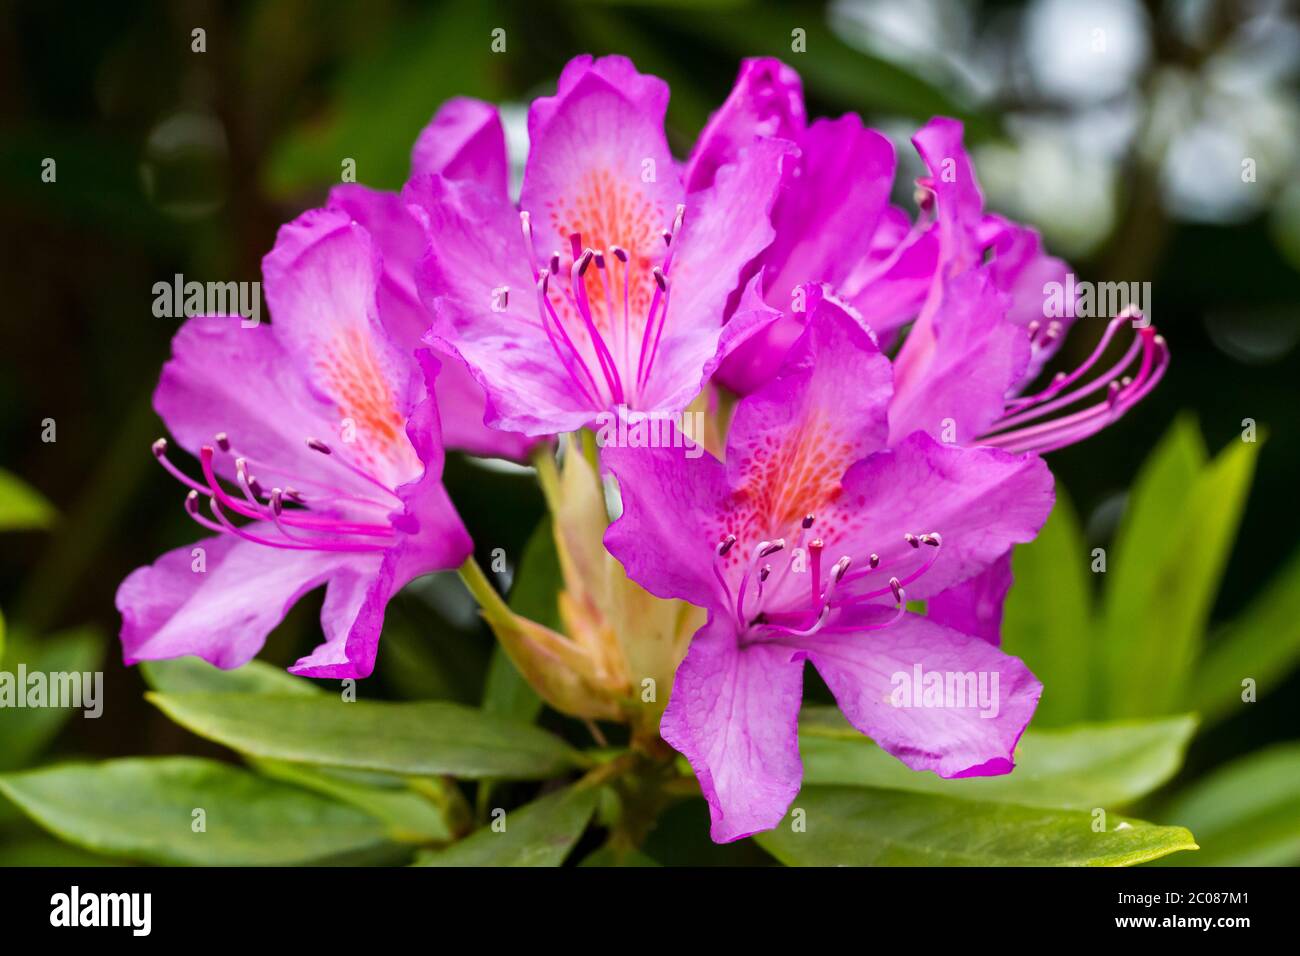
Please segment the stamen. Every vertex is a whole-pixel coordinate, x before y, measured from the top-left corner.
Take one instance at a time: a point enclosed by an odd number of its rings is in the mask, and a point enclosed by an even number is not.
[[[305,441],[308,447],[329,457],[354,474],[379,488],[401,503],[402,499],[395,490],[389,487],[377,478],[354,464],[344,456],[335,456],[328,445],[316,438],[309,438]]]
[[[1095,366],[1118,330],[1141,315],[1131,306],[1109,322],[1096,346],[1083,364],[1070,374],[1058,373],[1047,388],[1037,394],[1008,400],[1006,414],[992,425],[988,433],[978,439],[981,443],[1018,453],[1030,452],[1045,453],[1086,438],[1119,419],[1153,389],[1167,371],[1169,356],[1165,340],[1150,326],[1139,329],[1121,359],[1107,371],[1075,389],[1069,389]],[[1069,406],[1102,389],[1106,391],[1101,401],[1081,411],[1035,425],[1028,424]],[[1060,323],[1051,323],[1042,338],[1046,340],[1060,334]],[[1124,372],[1140,356],[1139,369],[1131,375]]]

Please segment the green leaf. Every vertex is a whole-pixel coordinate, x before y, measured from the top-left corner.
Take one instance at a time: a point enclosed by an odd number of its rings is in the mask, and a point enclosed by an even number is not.
[[[557,737],[537,728],[447,702],[429,701],[403,703],[347,702],[331,697],[273,697],[210,693],[175,695],[154,693],[147,696],[171,718],[197,734],[255,757],[419,776],[447,774],[464,778],[542,779],[563,773],[583,762],[580,755]]]
[[[643,868],[660,867],[659,863],[644,853],[632,848],[617,849],[607,844],[583,859],[579,866],[584,867],[639,867]]]
[[[599,798],[599,787],[572,786],[504,814],[505,831],[498,832],[490,825],[480,829],[462,841],[443,851],[421,854],[416,865],[456,867],[481,866],[536,867],[557,867],[561,865],[586,828]]]
[[[1188,708],[1198,710],[1208,719],[1223,717],[1235,706],[1241,706],[1242,679],[1252,678],[1260,692],[1279,686],[1300,660],[1300,552],[1297,552],[1283,571],[1272,579],[1239,618],[1229,623],[1212,639],[1193,676],[1187,702]]]
[[[853,49],[843,42],[817,16],[800,18],[793,24],[788,13],[773,7],[754,6],[740,16],[723,18],[704,11],[674,15],[674,23],[692,38],[703,37],[737,57],[774,56],[791,61],[792,29],[797,26],[805,32],[808,55],[794,57],[804,84],[810,95],[856,112],[903,115],[923,123],[938,114],[962,119],[966,126],[968,144],[988,137],[996,128],[996,121],[988,114],[972,110],[969,104],[955,101],[940,84],[930,82],[887,60]]]
[[[383,826],[368,814],[296,787],[264,779],[238,768],[193,757],[115,760],[97,764],[63,766],[0,776],[0,790],[43,827],[62,839],[93,852],[164,865],[282,865],[312,862],[376,847],[386,842]],[[206,832],[194,832],[196,809],[204,812]]]
[[[0,531],[41,530],[48,528],[58,515],[55,509],[42,495],[10,472],[0,468]]]
[[[1274,746],[1237,760],[1216,771],[1178,796],[1162,813],[1163,818],[1194,828],[1203,850],[1192,858],[1170,861],[1186,865],[1219,866],[1272,866],[1300,864],[1300,741]]]
[[[1234,539],[1260,444],[1239,442],[1202,469],[1204,453],[1194,425],[1185,419],[1176,422],[1138,478],[1119,532],[1108,572],[1101,634],[1107,662],[1107,712],[1112,717],[1132,717],[1171,713],[1182,705],[1223,569]]]
[[[312,186],[339,182],[343,158],[355,159],[356,180],[374,188],[399,189],[407,176],[411,147],[439,104],[454,96],[478,96],[492,100],[500,91],[501,70],[492,62],[491,30],[500,25],[490,5],[442,3],[415,21],[397,22],[385,38],[343,68],[327,115],[313,117],[278,144],[272,154],[266,174],[268,190],[279,197]],[[447,17],[455,17],[456,29],[447,29]],[[482,42],[465,43],[466,36],[482,37]]]
[[[0,671],[17,676],[20,665],[25,665],[27,673],[98,673],[103,658],[104,646],[102,636],[88,627],[34,640],[13,634],[8,641]],[[0,707],[0,771],[15,769],[26,765],[51,742],[67,719],[82,712],[72,708],[24,708]]]
[[[1056,504],[1047,522],[1034,541],[1016,547],[1013,554],[1013,585],[1005,603],[1002,630],[1004,651],[1022,659],[1043,683],[1044,691],[1033,721],[1037,727],[1063,726],[1082,720],[1097,710],[1092,698],[1101,677],[1094,632],[1091,625],[1090,556],[1073,506],[1063,488],[1058,483]]]
[[[412,789],[400,777],[372,778],[364,783],[353,780],[338,772],[269,760],[254,760],[253,764],[263,775],[312,790],[353,806],[382,821],[387,827],[389,839],[399,842],[410,843],[449,842],[455,836],[443,810]]]
[[[118,865],[117,862],[43,836],[7,841],[0,849],[0,868],[23,867],[101,867]]]
[[[237,669],[225,670],[216,667],[197,657],[184,657],[169,660],[145,661],[140,664],[140,672],[151,689],[168,694],[184,694],[198,692],[221,692],[269,695],[313,695],[321,693],[320,688],[308,681],[262,661],[254,660]]]
[[[1180,827],[1163,827],[1108,815],[1106,832],[1094,832],[1092,813],[957,799],[943,796],[871,788],[806,786],[795,800],[791,812],[803,811],[805,831],[797,833],[790,818],[754,839],[785,865],[818,866],[852,865],[1013,866],[1122,866],[1145,862],[1179,850],[1196,848],[1190,832]]]
[[[929,772],[912,771],[850,726],[835,708],[805,708],[800,723],[800,749],[804,761],[804,784],[851,785],[931,793],[955,798],[1053,808],[1082,809],[1122,807],[1157,789],[1177,772],[1196,724],[1192,716],[1080,726],[1057,730],[1027,730],[1016,749],[1016,769],[1004,776],[943,779]]]

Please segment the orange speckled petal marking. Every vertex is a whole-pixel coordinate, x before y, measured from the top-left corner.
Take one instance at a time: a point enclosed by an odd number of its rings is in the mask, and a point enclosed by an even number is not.
[[[404,422],[411,409],[412,363],[398,352],[379,322],[377,296],[378,255],[369,234],[341,209],[310,211],[281,229],[275,249],[265,258],[266,291],[272,314],[272,329],[285,350],[307,370],[309,387],[338,413],[319,437],[393,488],[419,474],[419,463],[404,432]]]
[[[343,442],[352,446],[349,450],[356,462],[373,470],[400,475],[416,474],[418,462],[405,432],[405,421],[392,385],[381,367],[374,339],[359,327],[341,329],[328,346],[317,350],[314,362],[315,374],[337,405]]]

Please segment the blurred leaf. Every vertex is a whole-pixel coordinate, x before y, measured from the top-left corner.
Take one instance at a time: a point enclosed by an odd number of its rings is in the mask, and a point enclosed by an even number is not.
[[[374,188],[398,189],[407,177],[411,149],[417,137],[442,102],[454,96],[476,96],[494,100],[501,92],[501,58],[491,53],[492,29],[500,25],[493,5],[441,3],[414,22],[396,18],[384,42],[346,66],[339,77],[330,112],[301,125],[275,146],[266,170],[266,187],[274,196],[283,197],[305,188],[339,182],[343,159],[355,159],[357,180]]]
[[[1005,602],[1002,630],[1003,650],[1024,660],[1045,687],[1033,721],[1037,728],[1063,726],[1083,720],[1096,710],[1092,698],[1100,678],[1092,616],[1089,574],[1090,556],[1072,503],[1058,482],[1056,503],[1048,520],[1034,541],[1016,547],[1013,554],[1013,585]]]
[[[1009,775],[952,779],[910,769],[851,727],[835,707],[804,707],[800,722],[800,748],[804,764],[804,783],[864,786],[932,793],[960,799],[1013,803],[1029,806],[1081,809],[1125,806],[1156,789],[1177,773],[1196,722],[1188,716],[1152,720],[1078,726],[1061,730],[1027,730],[1016,750],[1016,767]]]
[[[1196,846],[1190,833],[1180,827],[1165,827],[1109,815],[1106,832],[1094,832],[1091,812],[1027,807],[1006,803],[980,802],[933,795],[871,788],[807,786],[794,800],[791,810],[805,812],[806,832],[796,832],[789,817],[773,830],[755,835],[756,842],[786,865],[823,866],[849,865],[1032,866],[1130,866]]]
[[[1271,580],[1238,619],[1228,623],[1210,643],[1193,676],[1187,702],[1188,708],[1198,710],[1208,718],[1223,717],[1235,705],[1241,705],[1242,679],[1253,678],[1260,692],[1270,687],[1279,686],[1300,660],[1300,552],[1296,553],[1286,567]]]
[[[23,867],[99,867],[121,865],[116,861],[85,851],[77,847],[62,843],[44,836],[10,841],[0,847],[0,868]]]
[[[1195,857],[1173,861],[1184,865],[1221,866],[1274,866],[1300,863],[1300,742],[1271,747],[1232,762],[1180,794],[1162,813],[1165,818],[1193,828],[1203,849]]]
[[[295,787],[266,780],[243,770],[207,760],[173,756],[169,758],[115,760],[93,765],[70,765],[0,776],[0,790],[45,828],[62,839],[95,852],[166,865],[279,865],[307,863],[383,844],[383,826],[367,814]],[[206,832],[193,832],[194,810],[204,810]]]
[[[0,468],[0,531],[31,530],[46,529],[55,519],[57,514],[53,506],[38,492],[10,472]]]
[[[151,689],[167,694],[184,694],[202,692],[246,693],[268,695],[314,695],[320,693],[320,688],[308,681],[262,661],[253,660],[239,668],[231,670],[220,669],[197,657],[184,657],[168,660],[144,661],[139,666],[142,676]]]
[[[466,778],[542,779],[560,774],[582,762],[580,755],[558,738],[537,728],[446,702],[346,702],[330,697],[273,697],[208,693],[173,695],[151,693],[147,696],[171,718],[199,735],[253,756],[295,762],[414,775],[450,775]]]
[[[7,210],[29,208],[34,215],[70,224],[79,229],[93,228],[154,250],[173,254],[181,244],[180,229],[148,201],[142,192],[140,173],[140,144],[133,135],[111,138],[97,131],[102,128],[83,123],[80,129],[43,124],[7,128],[0,146],[0,194]],[[57,158],[56,183],[42,183],[32,188],[46,158]],[[122,128],[111,127],[116,134]]]
[[[907,116],[920,124],[939,114],[959,118],[965,123],[968,144],[984,139],[996,132],[995,119],[953,99],[944,89],[890,62],[849,47],[826,26],[820,7],[805,7],[801,14],[777,7],[756,6],[735,17],[722,17],[705,12],[675,14],[672,23],[693,37],[701,37],[735,57],[775,56],[799,70],[808,94],[829,100],[842,108],[869,114],[880,113]],[[796,27],[806,31],[806,55],[792,52],[792,30]]]
[[[644,853],[632,848],[619,849],[607,844],[583,859],[579,866],[584,867],[661,867],[659,863]]]
[[[376,672],[402,698],[419,700],[438,699],[471,705],[478,701],[485,679],[490,656],[487,643],[478,632],[478,621],[471,619],[466,625],[459,625],[429,603],[446,597],[445,590],[456,589],[459,600],[461,585],[453,574],[450,581],[425,580],[420,591],[410,587],[391,602],[386,616]]]
[[[1144,467],[1131,496],[1107,574],[1101,636],[1107,659],[1107,710],[1112,717],[1130,717],[1169,713],[1181,705],[1222,573],[1234,539],[1260,445],[1239,441],[1203,468],[1204,452],[1194,424],[1186,418],[1178,420]]]
[[[421,854],[416,866],[464,867],[471,866],[560,867],[586,828],[599,798],[599,788],[572,786],[507,813],[504,818],[505,830],[497,833],[489,824],[444,851]]]
[[[99,671],[103,657],[104,643],[102,636],[93,629],[85,628],[34,640],[15,634],[8,639],[0,670],[17,676],[19,664],[25,665],[28,673],[94,673]],[[51,742],[62,726],[79,709],[50,707],[28,708],[0,707],[0,771],[15,769],[26,765]]]
[[[455,837],[442,809],[404,785],[400,779],[394,778],[397,787],[389,788],[363,785],[319,769],[270,760],[255,760],[254,765],[263,775],[312,790],[356,807],[384,823],[392,841],[411,843],[447,842]]]

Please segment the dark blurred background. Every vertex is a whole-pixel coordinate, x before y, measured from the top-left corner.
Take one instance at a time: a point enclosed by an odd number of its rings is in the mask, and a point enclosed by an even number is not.
[[[0,604],[12,628],[34,635],[91,623],[108,635],[106,720],[69,722],[58,748],[94,755],[216,751],[171,724],[141,699],[142,681],[120,664],[113,593],[127,572],[194,537],[177,485],[155,465],[148,444],[163,431],[149,400],[177,322],[152,315],[153,284],[179,273],[204,281],[255,280],[278,225],[320,201],[351,157],[361,183],[392,190],[403,182],[412,140],[443,99],[463,93],[502,102],[512,148],[522,149],[527,100],[550,90],[563,63],[578,52],[622,53],[671,82],[670,137],[680,154],[727,92],[742,56],[779,55],[803,74],[810,116],[857,111],[896,140],[902,161],[898,198],[910,204],[910,179],[920,171],[905,137],[935,113],[963,117],[990,207],[1036,225],[1083,280],[1152,281],[1152,318],[1172,344],[1172,372],[1141,409],[1088,443],[1049,458],[1083,515],[1090,544],[1108,543],[1136,470],[1179,411],[1193,413],[1212,452],[1239,438],[1246,417],[1269,433],[1215,616],[1233,615],[1290,556],[1297,542],[1300,433],[1295,413],[1300,381],[1300,26],[1294,6],[1279,2],[858,0],[780,5],[733,2],[344,3],[289,0],[277,3],[4,3],[0,29],[0,188],[4,208],[3,317],[0,321],[0,465],[39,488],[62,515],[51,531],[5,535],[0,546]],[[454,581],[433,580],[398,600],[367,696],[448,696],[475,699],[491,649]],[[519,554],[542,509],[528,476],[455,458],[447,479],[479,546]],[[1300,718],[1300,680],[1197,740],[1188,772],[1294,734]],[[316,643],[318,596],[298,606],[262,656],[286,664]],[[1096,334],[1082,322],[1061,361],[1082,359]],[[791,53],[793,29],[805,30],[807,52]],[[41,182],[44,159],[57,161],[57,181]],[[57,441],[42,442],[43,420],[55,420]],[[495,28],[505,29],[506,52],[490,49]],[[194,29],[204,29],[206,52],[192,51]]]

